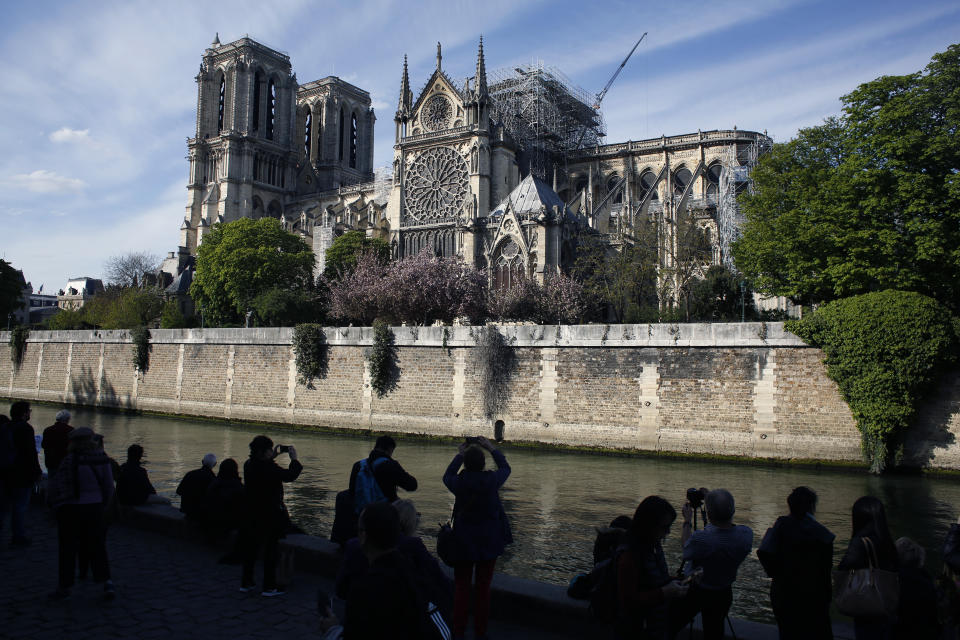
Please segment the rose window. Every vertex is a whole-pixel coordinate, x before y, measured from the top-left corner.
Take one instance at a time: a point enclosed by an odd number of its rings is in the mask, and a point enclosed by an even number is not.
[[[406,209],[408,214],[417,220],[424,221],[428,219],[455,216],[461,208],[467,196],[468,175],[466,163],[459,153],[449,147],[440,147],[427,150],[417,155],[408,169],[406,176]]]
[[[442,95],[437,95],[430,98],[426,103],[421,112],[421,120],[424,128],[430,131],[436,131],[444,129],[448,127],[452,111],[451,103]]]

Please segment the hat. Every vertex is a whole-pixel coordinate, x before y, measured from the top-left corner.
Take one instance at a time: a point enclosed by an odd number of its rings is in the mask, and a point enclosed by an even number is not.
[[[79,427],[74,429],[70,432],[68,437],[70,440],[81,439],[86,439],[93,438],[95,434],[93,430],[87,427]]]
[[[202,459],[202,466],[212,468],[217,465],[217,457],[212,453],[207,453]]]

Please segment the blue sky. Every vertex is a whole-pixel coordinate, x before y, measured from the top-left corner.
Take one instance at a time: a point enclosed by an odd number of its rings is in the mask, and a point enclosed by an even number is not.
[[[515,0],[392,2],[386,0],[233,2],[127,0],[122,2],[16,2],[6,5],[0,33],[0,149],[0,256],[22,270],[35,287],[54,292],[75,276],[99,277],[107,257],[143,249],[161,255],[176,248],[186,200],[186,139],[195,130],[195,78],[203,51],[218,31],[224,43],[247,34],[290,55],[300,83],[333,74],[370,91],[377,114],[375,165],[390,164],[402,57],[409,54],[411,83],[417,91],[435,67],[435,42],[443,42],[444,67],[455,79],[473,74],[478,36],[483,33],[488,70],[539,60],[559,68],[591,94],[600,90],[642,32],[649,33],[603,102],[609,143],[729,127],[769,132],[778,142],[790,139],[800,127],[814,125],[840,110],[839,96],[880,75],[909,73],[923,68],[933,54],[960,40],[960,3],[953,1],[766,0],[695,3],[605,1],[557,2]]]

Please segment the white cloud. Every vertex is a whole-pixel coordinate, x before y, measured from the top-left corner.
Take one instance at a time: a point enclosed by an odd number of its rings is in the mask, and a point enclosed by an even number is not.
[[[66,177],[49,170],[37,170],[27,174],[18,174],[10,177],[6,182],[13,187],[18,187],[36,193],[54,193],[75,192],[83,190],[87,186],[85,182],[79,179]]]
[[[82,143],[90,141],[89,133],[89,129],[78,130],[67,127],[62,128],[53,132],[49,136],[50,140],[55,143]]]

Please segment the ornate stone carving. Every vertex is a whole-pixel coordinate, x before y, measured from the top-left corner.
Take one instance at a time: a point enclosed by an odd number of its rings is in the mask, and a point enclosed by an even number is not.
[[[437,147],[424,151],[416,156],[407,171],[405,201],[407,214],[421,222],[454,216],[459,213],[467,196],[468,176],[466,163],[458,152],[449,147]]]
[[[449,100],[443,95],[435,95],[429,99],[421,110],[420,120],[422,124],[427,131],[438,131],[448,128],[452,113],[452,106]]]

